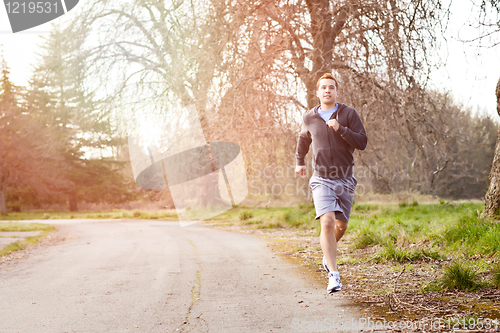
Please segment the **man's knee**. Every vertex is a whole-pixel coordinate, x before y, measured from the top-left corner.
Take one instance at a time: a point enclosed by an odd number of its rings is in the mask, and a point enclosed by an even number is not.
[[[321,229],[326,231],[334,229],[336,224],[335,221],[335,215],[332,213],[326,213],[320,217],[321,227]]]
[[[347,230],[348,226],[348,222],[340,220],[336,220],[336,222],[335,226],[339,231],[344,232]]]

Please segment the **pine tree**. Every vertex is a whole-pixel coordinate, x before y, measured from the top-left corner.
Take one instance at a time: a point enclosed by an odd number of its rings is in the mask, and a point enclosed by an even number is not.
[[[85,58],[81,46],[85,39],[85,33],[81,31],[73,31],[71,26],[63,30],[56,25],[42,46],[41,60],[34,73],[28,98],[30,106],[43,120],[47,128],[51,128],[58,133],[59,141],[64,144],[59,153],[64,157],[60,167],[62,176],[70,183],[63,191],[67,199],[70,211],[78,210],[78,201],[95,202],[117,202],[129,200],[131,196],[127,187],[127,181],[121,171],[123,164],[111,156],[107,157],[101,155],[109,154],[122,141],[115,136],[109,116],[94,100],[94,93],[85,88]],[[96,153],[100,153],[101,157],[95,158]]]
[[[6,190],[23,189],[37,196],[51,196],[57,194],[57,189],[64,185],[64,181],[57,172],[56,166],[60,157],[57,153],[59,143],[36,118],[32,117],[26,105],[21,88],[12,84],[9,78],[10,71],[6,63],[2,58],[1,66],[0,89],[0,214],[7,215],[6,198]]]

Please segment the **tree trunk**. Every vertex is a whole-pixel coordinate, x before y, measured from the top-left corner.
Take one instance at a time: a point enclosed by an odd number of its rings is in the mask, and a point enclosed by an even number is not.
[[[482,217],[492,217],[496,216],[500,214],[500,128],[499,128],[492,167],[489,177],[490,185],[486,194],[485,199],[485,208]],[[496,90],[497,104],[497,111],[500,116],[500,79],[497,84]]]
[[[316,83],[321,76],[326,73],[332,73],[333,47],[337,37],[343,29],[348,19],[347,10],[343,7],[333,18],[330,9],[330,0],[313,0],[306,2],[311,21],[311,31],[313,40],[312,57],[312,71],[299,68],[300,76],[306,87],[307,91],[307,105],[309,109],[319,104],[316,95]]]
[[[68,197],[69,209],[71,212],[75,212],[78,211],[77,202],[77,198],[75,193],[73,192],[71,192]]]
[[[5,195],[4,191],[0,188],[0,215],[5,216],[7,215],[7,212],[5,199]]]
[[[313,40],[312,63],[312,70],[309,74],[308,79],[305,83],[307,90],[307,99],[308,109],[318,105],[318,99],[316,96],[316,82],[324,73],[331,73],[332,53],[334,39],[332,19],[332,16],[330,12],[330,5],[328,0],[315,0],[307,2],[308,11],[311,17],[311,29]]]

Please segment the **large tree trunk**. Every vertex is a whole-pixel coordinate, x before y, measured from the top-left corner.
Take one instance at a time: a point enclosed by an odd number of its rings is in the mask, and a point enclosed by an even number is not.
[[[492,167],[489,178],[490,182],[490,185],[485,197],[485,208],[482,217],[492,217],[500,215],[500,127],[499,129]],[[500,116],[500,79],[497,84],[496,90],[497,104],[497,111]]]
[[[342,7],[340,11],[333,18],[330,9],[330,0],[313,0],[311,1],[306,1],[308,11],[311,18],[311,31],[313,40],[312,57],[312,71],[307,70],[302,59],[297,70],[307,89],[307,106],[309,109],[319,104],[316,95],[316,84],[318,80],[323,74],[332,72],[333,48],[336,39],[346,24],[348,17],[346,8]]]
[[[313,40],[313,44],[312,59],[313,67],[307,78],[304,82],[307,89],[307,100],[308,108],[312,108],[318,104],[318,99],[315,94],[316,90],[316,82],[324,73],[331,73],[332,55],[333,44],[335,36],[334,37],[333,31],[332,16],[330,12],[330,5],[328,0],[314,0],[306,2],[311,19],[311,29]]]

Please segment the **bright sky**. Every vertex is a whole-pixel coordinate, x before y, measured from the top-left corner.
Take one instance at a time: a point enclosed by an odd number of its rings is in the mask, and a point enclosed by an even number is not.
[[[49,33],[52,24],[49,22],[25,31],[13,34],[10,25],[5,7],[0,4],[0,53],[2,54],[11,70],[11,79],[14,84],[23,86],[27,86],[32,73],[32,68],[35,63],[36,58],[37,46],[41,41],[41,36]],[[71,11],[65,15],[72,15]]]
[[[435,71],[432,80],[439,89],[450,91],[456,99],[480,112],[484,111],[495,119],[500,120],[497,113],[495,91],[497,83],[500,78],[500,45],[491,48],[494,42],[484,39],[480,42],[485,46],[480,46],[479,42],[466,43],[462,41],[476,39],[479,35],[476,21],[478,16],[470,2],[470,1],[452,1],[450,21],[446,35],[446,42],[443,42],[438,55],[446,62],[445,66],[439,70]],[[500,32],[495,35],[496,41],[500,41]]]
[[[451,20],[447,34],[447,44],[443,43],[438,55],[446,61],[446,66],[435,72],[432,80],[436,88],[451,91],[455,98],[474,109],[483,110],[498,120],[496,110],[495,87],[500,77],[500,45],[494,48],[480,47],[476,44],[464,44],[458,39],[467,39],[478,35],[477,29],[468,25],[467,20],[473,15],[467,5],[471,2],[457,4],[461,1],[454,1],[455,5],[452,9]],[[15,84],[26,86],[31,75],[33,66],[36,59],[37,45],[40,41],[40,35],[47,34],[51,26],[50,22],[24,32],[12,34],[5,8],[0,5],[0,45],[3,55],[11,69],[11,79]],[[67,15],[74,15],[78,11],[70,11]]]

